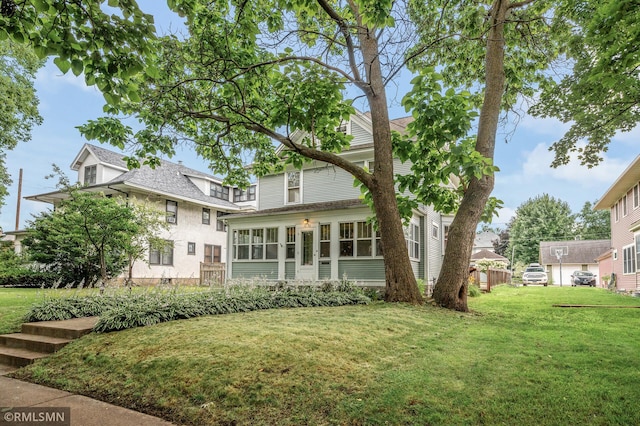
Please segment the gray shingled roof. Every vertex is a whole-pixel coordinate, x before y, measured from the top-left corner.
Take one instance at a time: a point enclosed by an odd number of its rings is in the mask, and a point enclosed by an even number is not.
[[[344,200],[306,204],[299,204],[276,208],[245,212],[226,215],[224,219],[231,219],[243,217],[250,217],[287,214],[305,212],[312,212],[353,208],[366,206],[361,199],[350,199]]]
[[[96,145],[89,144],[85,144],[83,148],[85,147],[89,149],[97,158],[100,162],[110,164],[120,168],[127,168],[127,163],[123,159],[126,155],[119,153],[106,149]]]
[[[221,183],[221,180],[212,175],[201,172],[182,165],[165,160],[161,160],[161,165],[153,169],[143,164],[139,169],[129,170],[116,178],[101,185],[124,184],[146,189],[152,192],[158,192],[166,194],[172,194],[176,196],[215,205],[234,210],[239,210],[238,206],[231,202],[213,197],[203,193],[187,176],[201,177]],[[92,144],[84,144],[88,149],[98,157],[99,161],[118,167],[128,167],[123,159],[124,155]]]
[[[482,259],[493,260],[502,261],[508,263],[509,263],[509,259],[496,253],[489,250],[483,249],[474,254],[469,258],[473,261],[474,260],[484,260]]]
[[[541,263],[545,265],[558,263],[556,256],[551,254],[551,247],[559,247],[564,246],[568,248],[568,254],[562,257],[562,263],[583,264],[591,264],[595,263],[597,258],[610,249],[612,241],[608,240],[576,240],[566,241],[540,242],[540,251]]]

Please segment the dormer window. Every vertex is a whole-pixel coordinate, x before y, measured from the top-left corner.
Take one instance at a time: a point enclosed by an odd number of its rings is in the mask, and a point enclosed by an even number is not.
[[[97,165],[92,165],[90,166],[86,166],[84,169],[84,184],[87,185],[91,185],[96,184],[97,174]]]
[[[210,196],[216,198],[225,200],[229,201],[229,187],[221,185],[222,184],[212,182],[211,184],[210,191]]]
[[[254,201],[256,198],[256,187],[257,186],[253,185],[244,190],[237,188],[234,189],[234,202]]]

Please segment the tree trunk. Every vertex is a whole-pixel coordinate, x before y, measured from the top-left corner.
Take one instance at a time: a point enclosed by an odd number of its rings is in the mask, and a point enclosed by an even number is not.
[[[423,299],[418,288],[409,257],[400,215],[397,203],[393,167],[393,151],[386,93],[380,65],[377,39],[366,27],[361,26],[358,35],[367,72],[368,85],[363,88],[369,102],[371,113],[375,168],[373,172],[373,186],[368,188],[371,192],[383,249],[386,285],[385,290],[385,302],[403,302],[422,305]]]
[[[484,210],[487,201],[494,187],[494,175],[488,175],[480,179],[472,178],[462,200],[461,204],[449,230],[449,237],[441,271],[433,293],[434,301],[444,307],[460,311],[468,311],[467,294],[470,258],[476,229]],[[505,80],[504,69],[504,24],[509,5],[508,0],[495,0],[489,13],[492,25],[487,37],[485,94],[479,120],[476,150],[485,157],[493,160],[496,134]]]

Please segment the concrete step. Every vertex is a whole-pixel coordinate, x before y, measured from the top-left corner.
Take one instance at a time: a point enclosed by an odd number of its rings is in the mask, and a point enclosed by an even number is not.
[[[38,352],[51,353],[55,352],[59,350],[71,341],[70,339],[21,333],[0,335],[0,347],[2,346],[11,348],[24,349]]]
[[[51,353],[58,351],[72,340],[80,337],[91,332],[99,317],[88,317],[61,321],[49,321],[26,323],[22,324],[21,333],[0,335],[0,364],[18,367],[29,365],[37,359],[45,357]]]
[[[45,357],[50,354],[40,352],[30,351],[30,350],[18,348],[0,347],[0,363],[15,367],[22,367],[31,364],[36,360]]]
[[[22,333],[60,338],[65,339],[75,339],[91,332],[99,318],[97,317],[87,317],[68,320],[58,321],[46,321],[26,323],[22,324]]]

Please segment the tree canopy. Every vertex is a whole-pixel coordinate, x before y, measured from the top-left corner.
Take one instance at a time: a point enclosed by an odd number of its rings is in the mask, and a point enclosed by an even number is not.
[[[12,150],[19,142],[26,142],[30,140],[33,127],[41,123],[42,119],[38,111],[38,100],[34,86],[35,74],[44,63],[34,54],[30,46],[19,43],[0,37],[0,98],[2,102],[0,106],[0,207],[4,206],[4,201],[8,193],[8,187],[12,182],[5,165],[6,151]]]
[[[574,231],[575,217],[572,213],[568,203],[554,198],[546,194],[528,200],[518,207],[514,216],[509,224],[509,245],[507,249],[507,254],[514,253],[513,263],[519,262],[525,264],[539,261],[539,242],[544,241],[560,241],[573,239]]]
[[[559,82],[545,86],[539,102],[531,111],[534,115],[542,117],[555,117],[566,123],[572,123],[569,131],[549,149],[556,151],[554,166],[569,163],[571,152],[577,152],[582,163],[590,167],[598,164],[601,159],[601,152],[606,151],[612,137],[619,131],[630,131],[640,120],[640,38],[640,2],[636,0],[574,0],[559,3],[558,8],[565,20],[573,26],[571,33],[567,38],[564,52],[572,68],[563,73]]]
[[[121,273],[125,267],[142,258],[148,247],[156,241],[162,226],[167,224],[161,219],[161,212],[137,205],[132,199],[128,204],[123,200],[116,198],[108,198],[103,193],[83,191],[80,185],[69,185],[65,177],[61,177],[60,190],[68,196],[58,204],[54,211],[45,211],[35,216],[28,224],[26,229],[27,233],[24,244],[31,259],[43,265],[46,269],[59,275],[62,284],[91,286],[100,281],[105,282]]]
[[[576,216],[576,237],[584,240],[611,239],[610,212],[607,210],[594,210],[595,203],[585,202],[585,203],[580,211]]]

